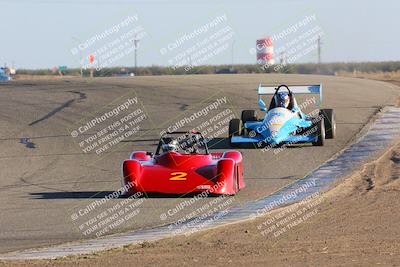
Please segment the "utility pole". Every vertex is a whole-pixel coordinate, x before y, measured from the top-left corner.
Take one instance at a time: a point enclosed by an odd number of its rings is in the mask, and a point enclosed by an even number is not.
[[[139,39],[137,39],[137,34],[135,34],[134,39],[134,57],[135,63],[134,61],[135,65],[135,77],[138,73],[137,68],[137,49],[138,47]]]
[[[321,40],[321,36],[319,35],[317,40],[318,52],[318,64],[321,64],[321,43],[322,45]]]
[[[231,58],[231,68],[233,72],[234,69],[234,50],[235,38],[232,42]]]
[[[80,51],[80,75],[82,79],[83,77],[83,64],[82,51]]]
[[[285,65],[285,51],[281,51],[279,55],[280,55],[280,63],[281,65]]]

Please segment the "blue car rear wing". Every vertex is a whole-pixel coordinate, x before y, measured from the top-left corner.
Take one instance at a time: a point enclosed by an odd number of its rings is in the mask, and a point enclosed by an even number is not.
[[[288,86],[291,91],[295,94],[319,94],[320,98],[320,103],[322,103],[322,84],[318,85],[294,85]],[[264,102],[261,98],[262,95],[273,95],[278,87],[279,86],[269,86],[260,84],[258,88],[259,101],[259,105],[261,109],[266,108],[266,106]]]
[[[322,102],[322,84],[318,85],[298,85],[288,86],[291,91],[296,94],[319,94],[321,102]],[[260,84],[258,88],[258,94],[261,95],[270,95],[275,93],[276,89],[279,86],[267,86]]]

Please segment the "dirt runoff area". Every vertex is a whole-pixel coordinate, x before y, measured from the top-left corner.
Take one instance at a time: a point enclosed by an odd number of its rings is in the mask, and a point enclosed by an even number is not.
[[[230,225],[208,231],[194,233],[188,237],[182,236],[149,243],[134,245],[97,254],[53,260],[10,262],[1,262],[0,266],[133,266],[205,266],[243,266],[247,264],[256,266],[400,266],[400,211],[400,153],[400,142],[378,159],[368,164],[329,192],[321,195],[315,195],[306,201],[284,208],[254,220]]]

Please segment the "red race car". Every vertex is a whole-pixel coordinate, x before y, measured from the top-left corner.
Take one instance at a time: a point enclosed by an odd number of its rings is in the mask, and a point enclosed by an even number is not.
[[[141,151],[133,152],[128,160],[125,160],[122,165],[124,187],[128,189],[126,194],[130,195],[137,192],[148,193],[177,194],[198,193],[207,192],[214,195],[234,195],[241,189],[245,187],[243,176],[242,154],[237,151],[227,151],[224,153],[209,153],[206,141],[200,132],[173,132],[162,136],[158,144],[155,154],[149,152]]]

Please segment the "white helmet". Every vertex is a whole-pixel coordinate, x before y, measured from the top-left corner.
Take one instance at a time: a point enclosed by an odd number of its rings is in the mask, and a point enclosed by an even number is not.
[[[178,151],[179,149],[179,145],[177,140],[171,140],[171,141],[165,144],[165,142],[162,146],[162,150],[165,152]]]

